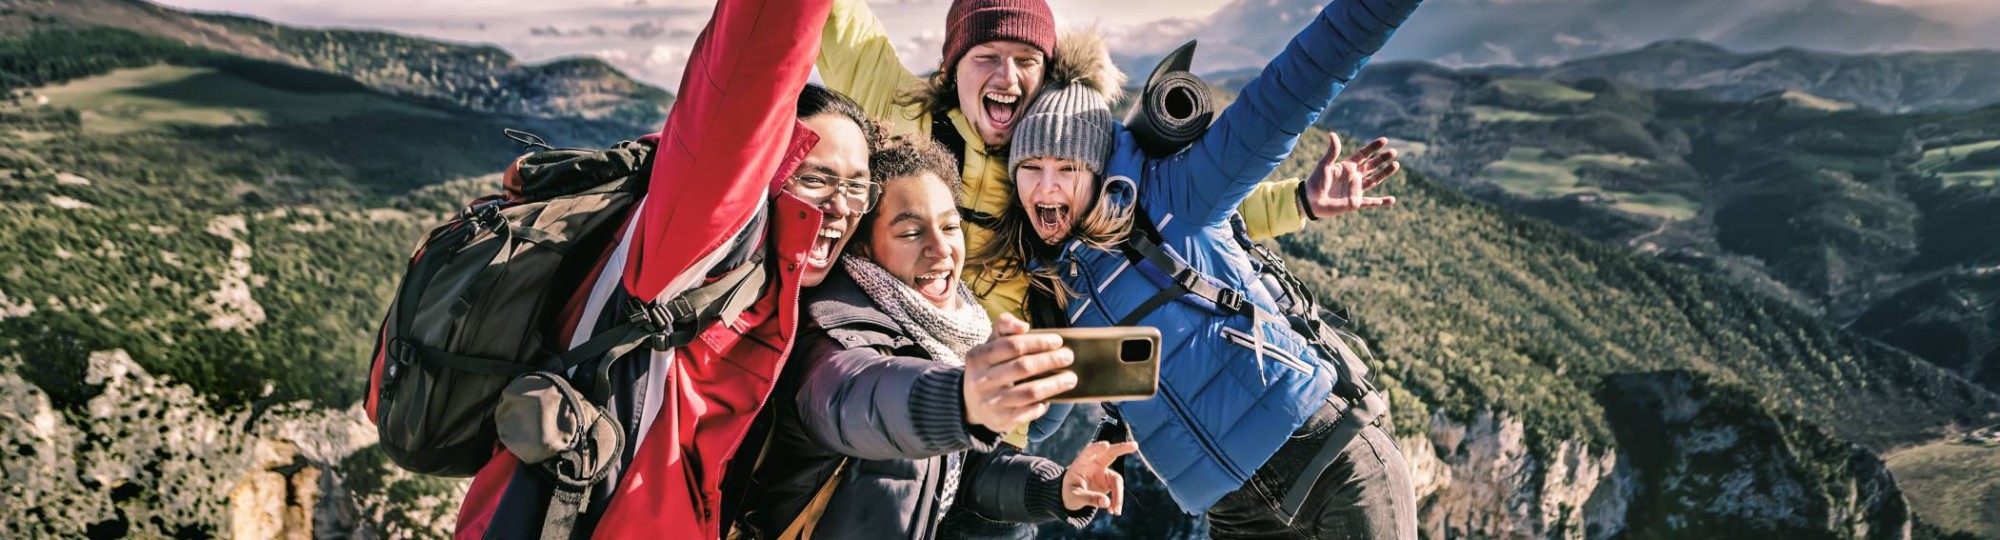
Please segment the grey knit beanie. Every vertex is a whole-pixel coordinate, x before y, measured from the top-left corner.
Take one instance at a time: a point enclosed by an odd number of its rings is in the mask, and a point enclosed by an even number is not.
[[[1094,174],[1103,174],[1105,163],[1114,147],[1114,121],[1109,102],[1101,92],[1087,84],[1062,84],[1061,86],[1044,89],[1016,124],[1013,135],[1008,170],[1010,174],[1026,159],[1038,157],[1051,157],[1075,160],[1085,165]]]
[[[1047,85],[1016,123],[1010,146],[1008,170],[1010,176],[1022,161],[1036,157],[1052,157],[1077,160],[1087,166],[1092,173],[1101,175],[1115,144],[1115,122],[1110,107],[1122,94],[1125,75],[1117,68],[1101,35],[1090,29],[1068,32],[1057,40],[1057,48],[1047,70]]]

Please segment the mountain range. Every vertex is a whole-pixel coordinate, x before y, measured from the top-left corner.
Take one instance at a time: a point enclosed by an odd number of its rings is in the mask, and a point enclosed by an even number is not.
[[[673,101],[671,93],[633,80],[599,59],[578,57],[527,66],[497,47],[453,44],[380,32],[332,29],[300,29],[238,16],[187,13],[136,0],[0,0],[0,34],[17,35],[78,28],[119,29],[201,50],[344,75],[384,93],[454,106],[477,112],[529,117],[558,117],[616,121],[644,127],[658,124]]]
[[[1790,89],[1883,112],[1905,112],[1931,110],[1967,110],[2000,102],[2000,51],[1984,50],[1866,54],[1834,53],[1791,47],[1760,53],[1736,53],[1705,42],[1677,40],[1660,42],[1630,51],[1568,61],[1544,68],[1493,68],[1486,72],[1565,80],[1605,78],[1644,88],[1697,90],[1725,100],[1740,101]]]
[[[1680,2],[1637,0],[1430,0],[1419,10],[1377,57],[1378,61],[1411,60],[1456,67],[1495,65],[1545,65],[1628,50],[1667,40],[1700,40],[1743,52],[1791,47],[1833,52],[1871,52],[2000,48],[2000,8],[1978,2],[1896,5],[1860,0],[1696,0]],[[1326,4],[1319,0],[1233,0],[1205,19],[1171,19],[1117,30],[1121,66],[1148,68],[1162,55],[1191,38],[1205,43],[1198,70],[1205,75],[1261,66],[1287,43],[1293,32]]]

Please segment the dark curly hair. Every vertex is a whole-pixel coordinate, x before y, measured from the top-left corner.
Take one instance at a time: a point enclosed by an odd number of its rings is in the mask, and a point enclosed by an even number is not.
[[[954,204],[963,204],[963,183],[956,158],[940,144],[926,137],[900,135],[888,138],[870,157],[869,164],[872,179],[886,191],[890,183],[917,178],[924,173],[930,173],[942,181],[952,194]],[[857,232],[871,230],[879,212],[872,211],[863,215],[856,228]],[[849,248],[860,249],[860,243],[849,243]]]

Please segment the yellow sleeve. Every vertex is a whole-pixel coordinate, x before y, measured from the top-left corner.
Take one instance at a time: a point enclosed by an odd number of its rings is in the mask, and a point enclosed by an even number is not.
[[[890,130],[894,133],[928,133],[928,122],[918,122],[895,103],[900,91],[918,79],[903,67],[887,31],[869,8],[865,0],[836,0],[823,30],[821,46],[816,64],[821,79],[827,87],[854,99],[871,117],[891,123]]]
[[[1238,209],[1245,220],[1248,233],[1253,240],[1265,240],[1302,230],[1307,220],[1301,210],[1297,195],[1299,187],[1303,182],[1299,177],[1284,180],[1263,182],[1257,185]]]
[[[1031,422],[1030,424],[1025,424],[1008,433],[1003,435],[999,442],[1013,446],[1017,450],[1025,450],[1029,443]]]

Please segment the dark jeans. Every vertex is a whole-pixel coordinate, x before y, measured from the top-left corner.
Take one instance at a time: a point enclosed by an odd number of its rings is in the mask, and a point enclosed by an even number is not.
[[[1286,524],[1279,510],[1283,497],[1324,445],[1342,416],[1341,408],[1329,405],[1313,415],[1244,486],[1222,498],[1208,513],[1212,538],[1361,539],[1413,540],[1417,537],[1414,492],[1409,466],[1390,436],[1386,414],[1379,426],[1365,426],[1343,449],[1340,455],[1322,471],[1292,524]]]

